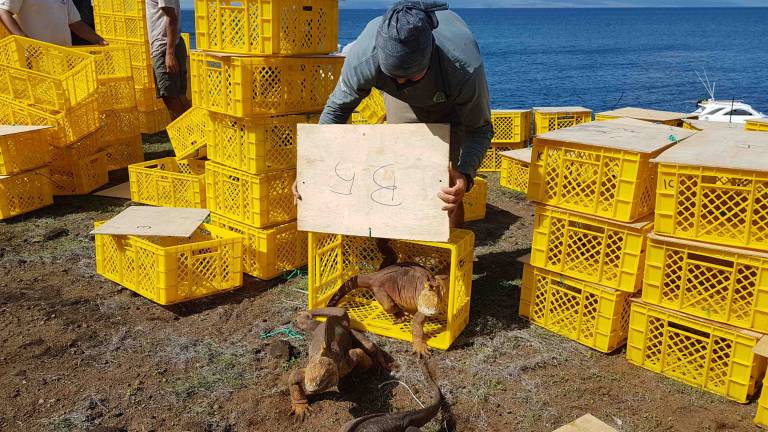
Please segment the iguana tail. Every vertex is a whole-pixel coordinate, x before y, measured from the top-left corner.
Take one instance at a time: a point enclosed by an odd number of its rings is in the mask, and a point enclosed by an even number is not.
[[[419,363],[425,378],[432,390],[432,398],[429,404],[423,408],[410,412],[404,423],[405,424],[410,427],[422,427],[434,418],[440,411],[442,400],[442,393],[434,378],[431,368],[426,359],[422,359]]]
[[[327,307],[336,307],[339,303],[345,296],[359,287],[358,276],[354,276],[342,284],[340,288],[336,292],[327,303]]]

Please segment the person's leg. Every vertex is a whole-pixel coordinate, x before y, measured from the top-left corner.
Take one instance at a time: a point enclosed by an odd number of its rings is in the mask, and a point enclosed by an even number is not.
[[[153,60],[153,65],[156,87],[156,96],[162,99],[170,113],[171,119],[176,119],[189,109],[189,104],[186,100],[186,87],[187,83],[186,78],[186,48],[182,39],[176,46],[175,53],[179,67],[179,72],[175,73],[169,73],[166,68],[165,61],[165,51],[156,55]]]

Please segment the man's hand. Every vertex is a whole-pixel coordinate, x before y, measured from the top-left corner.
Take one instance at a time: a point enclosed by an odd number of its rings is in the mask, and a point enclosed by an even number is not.
[[[175,53],[171,52],[166,52],[166,59],[165,57],[166,65],[166,72],[175,74],[179,72],[180,68],[178,62],[176,58]]]
[[[449,170],[449,175],[450,187],[443,187],[437,196],[446,204],[441,210],[451,213],[457,209],[459,205],[463,200],[467,187],[467,181],[465,175],[451,167]]]
[[[103,38],[99,40],[97,44],[101,46],[109,46],[109,43],[105,40]]]
[[[294,205],[297,205],[299,200],[301,200],[301,196],[299,193],[297,184],[298,180],[294,180],[292,187],[292,191],[294,198]]]

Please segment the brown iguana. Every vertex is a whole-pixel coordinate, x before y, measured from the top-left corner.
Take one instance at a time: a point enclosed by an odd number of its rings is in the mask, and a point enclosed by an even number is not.
[[[306,368],[297,370],[290,375],[289,382],[292,409],[291,413],[301,421],[310,414],[307,396],[330,390],[338,385],[339,381],[353,370],[366,370],[374,366],[389,371],[394,361],[361,333],[351,329],[349,317],[343,308],[324,308],[300,313],[297,318],[298,326],[312,334],[309,350],[309,358]],[[323,324],[312,319],[319,316],[328,317]]]
[[[432,390],[432,399],[427,406],[420,409],[407,411],[402,413],[386,414],[380,413],[367,415],[353,420],[349,422],[340,429],[340,432],[417,432],[426,424],[437,415],[440,410],[442,398],[441,392],[435,381],[429,366],[426,360],[421,360],[420,365],[424,376]]]
[[[432,317],[445,312],[447,308],[448,276],[434,276],[427,268],[415,263],[398,263],[368,274],[356,276],[345,282],[328,302],[328,307],[335,307],[345,295],[359,288],[368,289],[386,312],[394,315],[396,324],[407,322],[406,313],[413,316],[412,326],[413,348],[419,357],[428,356],[429,352],[425,341],[423,327],[428,317]]]

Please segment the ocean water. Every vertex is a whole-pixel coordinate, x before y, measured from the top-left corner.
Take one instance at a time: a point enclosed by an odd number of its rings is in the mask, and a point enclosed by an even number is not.
[[[456,11],[467,23],[477,38],[485,62],[493,108],[522,108],[536,106],[582,105],[598,111],[624,106],[637,106],[686,112],[694,111],[696,100],[708,97],[695,72],[706,71],[710,79],[716,82],[717,99],[741,99],[768,114],[768,51],[764,42],[768,33],[768,8],[701,8],[691,9],[655,8],[650,9],[460,9]],[[355,39],[370,19],[382,14],[382,10],[341,9],[339,43],[343,45]],[[194,23],[192,11],[183,11],[182,22],[183,31],[190,31]]]

